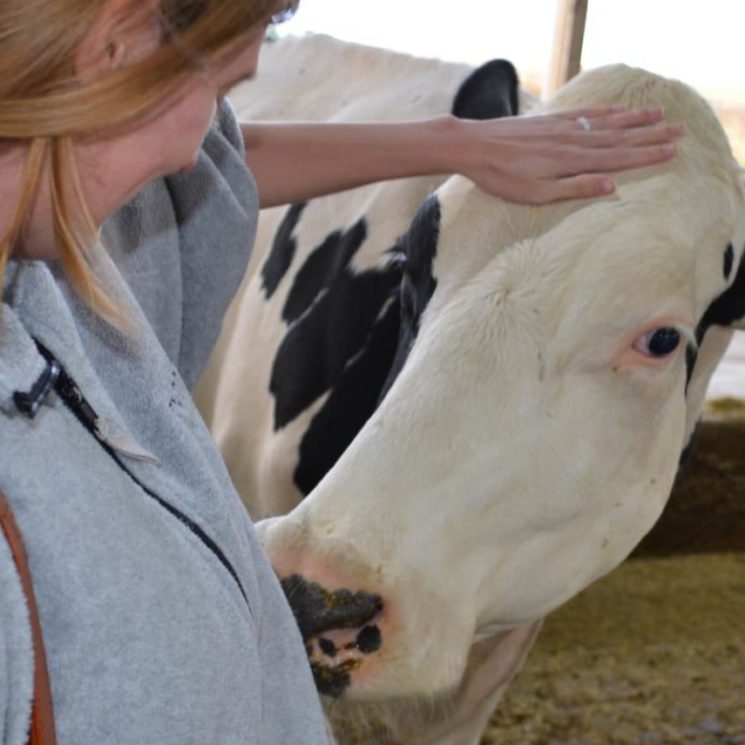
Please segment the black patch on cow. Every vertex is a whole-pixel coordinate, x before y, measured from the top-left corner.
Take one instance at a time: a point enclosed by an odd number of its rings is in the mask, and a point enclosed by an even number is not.
[[[330,234],[321,245],[309,255],[297,274],[282,311],[283,319],[289,324],[298,319],[321,293],[332,286],[347,268],[352,258],[367,237],[367,226],[365,220],[361,218],[348,232],[336,231]]]
[[[353,250],[335,264],[334,271],[329,272],[313,303],[289,329],[278,350],[273,367],[270,382],[270,390],[275,399],[275,430],[280,429],[301,413],[323,393],[340,386],[349,373],[349,368],[357,354],[367,354],[366,349],[383,308],[397,293],[400,281],[400,268],[392,262],[386,267],[356,273],[348,266]],[[372,360],[370,364],[383,369],[377,374],[383,382],[391,359]],[[367,395],[367,391],[360,390],[352,393],[352,397]],[[388,331],[397,336],[397,325]],[[366,378],[362,383],[366,386],[372,382]],[[371,377],[375,379],[375,371],[370,370]],[[327,402],[324,409],[333,404]],[[332,423],[332,431],[338,424]],[[389,346],[395,347],[395,340]]]
[[[724,276],[725,280],[729,280],[732,271],[734,259],[734,250],[731,242],[727,247],[724,254],[724,261],[723,268]]]
[[[485,120],[518,114],[519,103],[518,98],[518,77],[514,67],[509,61],[497,59],[484,64],[471,73],[461,85],[456,95],[451,113],[458,118]]]
[[[324,377],[325,370],[320,370],[320,359],[315,359],[315,367],[308,367],[302,381],[306,390],[295,399],[293,410],[299,414],[305,400],[330,388],[328,399],[312,420],[300,443],[298,464],[293,479],[301,493],[308,494],[333,466],[377,407],[404,365],[417,334],[421,316],[436,288],[433,267],[439,234],[440,208],[437,198],[432,196],[425,201],[415,217],[410,229],[398,242],[392,255],[402,254],[405,258],[403,263],[392,261],[385,271],[370,271],[355,275],[346,268],[334,277],[327,292],[297,324],[296,347],[308,339],[308,332],[302,330],[307,318],[310,329],[313,319],[323,318],[322,334],[328,341],[327,358],[334,353],[331,361],[332,377]],[[366,305],[368,310],[349,336],[345,346],[342,331],[331,329],[331,323],[343,327]],[[352,360],[354,335],[364,330],[368,333],[361,350]],[[278,400],[274,425],[281,423],[288,412],[279,410]],[[372,323],[371,312],[374,307],[380,311]],[[375,287],[367,286],[375,278]],[[284,341],[293,335],[294,327]],[[303,356],[311,356],[310,349]]]
[[[433,266],[437,251],[440,229],[441,210],[438,198],[432,194],[423,204],[418,211],[408,232],[400,238],[397,248],[405,257],[405,272],[401,282],[400,295],[401,320],[397,348],[385,384],[380,393],[381,401],[403,368],[417,335],[422,315],[436,289],[437,282],[433,272]]]
[[[293,205],[287,210],[275,235],[271,250],[261,269],[262,283],[267,299],[271,298],[291,264],[296,250],[296,241],[293,234],[302,213],[306,207],[306,203],[299,203]]]
[[[740,261],[737,273],[731,285],[710,304],[698,325],[696,333],[697,339],[700,345],[708,329],[714,325],[728,327],[745,317],[745,259]]]
[[[340,372],[324,405],[312,419],[300,443],[298,464],[294,473],[294,481],[301,493],[308,494],[333,466],[375,410],[384,384],[391,368],[399,335],[399,306],[395,292],[400,280],[397,269],[395,274],[388,275],[389,286],[385,289],[389,304],[373,325],[362,351]]]
[[[745,255],[740,262],[736,276],[730,286],[712,302],[704,313],[696,329],[696,341],[700,347],[709,328],[714,325],[728,327],[745,317]],[[687,375],[686,390],[693,375],[697,357],[697,351],[689,346],[686,351]],[[696,446],[698,423],[696,429],[682,452],[680,462],[681,466],[688,462]],[[730,243],[724,253],[724,273],[726,279],[731,275],[734,258],[734,250]]]

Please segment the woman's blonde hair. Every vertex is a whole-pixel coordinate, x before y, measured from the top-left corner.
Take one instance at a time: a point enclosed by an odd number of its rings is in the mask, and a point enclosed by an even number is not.
[[[87,304],[117,326],[123,320],[116,305],[110,300],[91,268],[86,249],[96,230],[84,200],[73,153],[73,139],[124,127],[148,115],[197,71],[233,52],[239,43],[274,18],[293,11],[297,0],[130,0],[119,15],[133,29],[153,15],[161,23],[162,43],[157,51],[135,64],[119,69],[92,83],[82,84],[76,75],[73,61],[83,39],[104,9],[108,0],[1,0],[0,13],[0,145],[26,145],[27,155],[17,206],[10,228],[0,241],[0,288],[8,261],[29,214],[42,177],[48,163],[55,234],[64,271],[75,290]]]

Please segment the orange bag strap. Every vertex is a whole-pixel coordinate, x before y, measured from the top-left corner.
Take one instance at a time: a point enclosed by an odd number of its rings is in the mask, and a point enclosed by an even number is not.
[[[28,607],[31,625],[34,655],[34,690],[29,745],[55,745],[56,737],[51,692],[41,628],[30,572],[20,530],[4,494],[0,490],[0,523],[15,562]]]

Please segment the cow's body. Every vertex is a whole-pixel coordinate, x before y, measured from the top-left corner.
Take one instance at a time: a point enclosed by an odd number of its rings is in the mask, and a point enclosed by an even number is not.
[[[309,492],[360,428],[375,405],[377,378],[388,374],[387,350],[372,350],[376,358],[375,383],[355,384],[352,396],[340,402],[345,412],[333,422],[347,429],[334,443],[322,432],[321,454],[307,435],[310,424],[327,399],[314,397],[306,408],[304,397],[286,416],[294,415],[288,424],[281,415],[279,432],[275,427],[275,399],[267,394],[279,348],[288,325],[282,314],[294,287],[334,283],[337,293],[349,292],[329,316],[347,326],[348,350],[337,339],[345,334],[337,328],[324,328],[323,350],[303,348],[298,359],[288,354],[290,374],[302,381],[314,363],[341,368],[367,344],[374,318],[347,319],[353,295],[358,314],[372,313],[388,295],[394,297],[401,273],[386,252],[394,246],[425,197],[445,180],[441,175],[371,185],[291,208],[275,208],[262,212],[255,247],[244,283],[225,321],[225,330],[197,392],[197,401],[228,463],[232,478],[255,520],[289,511]],[[326,36],[310,36],[264,45],[258,78],[234,92],[232,100],[239,116],[248,120],[306,120],[361,121],[414,120],[451,111],[458,90],[473,69],[466,65],[418,58],[341,42]],[[366,234],[346,274],[328,262],[344,253],[338,244],[329,248],[328,257],[297,276],[307,262],[337,229],[349,233],[363,222]],[[303,460],[298,456],[304,436],[311,453]],[[521,93],[521,111],[535,101],[527,94]],[[397,329],[386,329],[386,337],[395,348]],[[373,400],[362,401],[357,393],[371,395]]]
[[[255,518],[289,514],[259,524],[265,547],[289,591],[321,690],[345,701],[404,701],[403,717],[392,706],[389,727],[402,743],[475,744],[501,689],[519,667],[544,615],[620,563],[657,519],[668,497],[681,455],[699,418],[708,379],[745,313],[745,204],[736,166],[719,125],[704,102],[682,85],[617,66],[586,74],[559,93],[546,110],[615,103],[633,106],[660,105],[687,129],[674,162],[618,176],[619,192],[608,199],[535,208],[518,206],[487,196],[463,178],[451,178],[417,209],[439,179],[420,179],[374,186],[264,216],[249,277],[231,311],[217,352],[198,397],[239,489]],[[280,59],[265,66],[264,89],[245,87],[238,111],[253,118],[344,118],[417,117],[448,110],[467,69],[348,46],[317,38],[272,50]],[[265,87],[277,97],[276,73],[285,76],[292,108],[263,109]],[[350,79],[350,88],[322,84],[327,59]],[[407,731],[412,702],[446,702],[424,713],[421,722]],[[383,89],[393,103],[363,95]]]

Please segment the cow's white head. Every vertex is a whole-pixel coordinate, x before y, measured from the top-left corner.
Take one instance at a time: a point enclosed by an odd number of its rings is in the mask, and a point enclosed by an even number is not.
[[[459,683],[473,640],[542,617],[623,560],[660,515],[699,414],[707,381],[728,341],[730,327],[745,315],[745,204],[740,176],[721,127],[704,101],[686,86],[619,65],[585,73],[560,92],[545,110],[612,103],[664,107],[668,120],[685,122],[686,134],[672,163],[618,175],[618,193],[605,199],[537,208],[516,206],[485,195],[464,179],[452,178],[424,204],[400,246],[408,268],[402,288],[403,327],[396,364],[380,406],[332,470],[290,515],[261,523],[262,538],[300,622],[321,689],[331,694],[367,698],[442,692]]]

